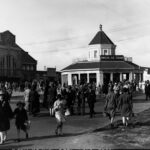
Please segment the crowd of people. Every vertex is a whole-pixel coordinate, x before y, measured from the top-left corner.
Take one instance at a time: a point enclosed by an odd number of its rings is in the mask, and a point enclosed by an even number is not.
[[[66,120],[65,116],[72,115],[85,115],[86,104],[89,108],[89,118],[93,118],[96,113],[94,109],[95,104],[97,95],[103,95],[105,100],[104,110],[104,114],[109,117],[112,128],[113,126],[114,119],[117,111],[120,111],[122,119],[123,125],[126,126],[128,125],[128,121],[133,115],[133,109],[132,94],[136,89],[135,84],[128,82],[120,82],[116,83],[110,82],[109,84],[105,84],[101,86],[96,87],[95,83],[88,83],[77,85],[69,86],[57,84],[53,82],[46,82],[42,81],[38,82],[35,80],[32,82],[24,82],[21,87],[19,86],[11,86],[14,84],[9,84],[8,82],[4,83],[0,83],[0,133],[1,143],[5,141],[7,133],[10,127],[10,119],[15,117],[16,121],[16,125],[18,138],[18,141],[20,141],[20,130],[24,130],[27,139],[28,137],[28,132],[26,124],[29,122],[28,115],[35,117],[40,113],[40,106],[45,107],[49,112],[50,116],[55,116],[57,123],[56,129],[55,131],[56,135],[62,135],[63,124]],[[18,101],[16,109],[13,112],[9,103],[11,98],[12,92],[18,88],[21,89],[23,88],[24,96],[23,102]]]

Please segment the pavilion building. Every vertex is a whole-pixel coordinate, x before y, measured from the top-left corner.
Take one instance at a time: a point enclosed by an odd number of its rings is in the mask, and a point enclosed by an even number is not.
[[[116,55],[116,46],[105,33],[102,29],[102,25],[100,25],[100,30],[91,41],[89,44],[89,56],[88,60],[84,61],[80,61],[72,64],[68,66],[61,70],[61,74],[62,86],[65,82],[66,85],[80,84],[85,83],[90,83],[95,82],[97,86],[106,83],[106,84],[111,81],[113,82],[117,82],[125,80],[132,81],[134,80],[138,82],[143,80],[143,68],[138,65],[132,62],[132,58],[130,57],[125,57],[122,55]]]

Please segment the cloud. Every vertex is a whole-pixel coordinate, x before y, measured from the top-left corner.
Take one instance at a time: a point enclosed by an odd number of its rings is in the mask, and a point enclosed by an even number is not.
[[[12,33],[16,35],[16,39],[18,44],[24,49],[30,53],[34,58],[38,60],[38,69],[42,69],[45,64],[48,68],[49,67],[57,65],[59,71],[59,69],[63,68],[70,63],[72,63],[72,60],[78,57],[83,57],[87,55],[88,51],[86,48],[91,40],[99,30],[99,24],[103,24],[103,29],[108,36],[117,44],[117,53],[133,57],[136,62],[143,65],[147,65],[150,63],[148,58],[149,54],[149,38],[150,30],[149,26],[150,20],[150,8],[149,10],[150,0],[128,0],[124,1],[118,0],[113,1],[111,0],[42,0],[12,0],[0,0],[1,3],[0,8],[0,15],[1,21],[0,28],[1,32],[9,29]],[[145,53],[141,56],[145,56],[146,60],[139,56],[143,53]]]

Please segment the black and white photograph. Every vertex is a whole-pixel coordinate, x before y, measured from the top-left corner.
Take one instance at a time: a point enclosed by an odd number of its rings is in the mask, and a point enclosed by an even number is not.
[[[0,149],[17,149],[21,150],[34,149],[90,149],[150,149],[150,0],[0,0]]]

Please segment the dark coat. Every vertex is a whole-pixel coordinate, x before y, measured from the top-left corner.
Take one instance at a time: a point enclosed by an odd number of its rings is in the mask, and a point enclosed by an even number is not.
[[[119,108],[119,103],[120,93],[118,91],[116,94],[115,92],[115,96],[116,106],[118,110]]]
[[[47,98],[48,94],[48,90],[49,86],[47,84],[44,90],[44,93],[43,106],[47,108],[48,106],[48,102]]]
[[[49,107],[53,107],[53,105],[56,99],[56,94],[57,96],[56,92],[57,94],[56,90],[57,89],[53,87],[49,87],[48,91],[48,95],[47,98]]]
[[[150,95],[150,84],[146,84],[145,87],[145,93],[146,95]]]
[[[36,113],[40,111],[40,106],[39,99],[39,95],[37,91],[35,90],[31,90],[29,94],[29,101],[31,105],[31,111],[32,113]]]
[[[3,110],[1,102],[0,103],[0,131],[6,131],[10,129],[10,123],[9,119]]]
[[[67,100],[67,106],[69,107],[73,105],[74,95],[73,91],[72,90],[71,88],[67,93],[67,97],[66,102]]]
[[[14,111],[14,115],[16,119],[15,124],[17,125],[15,126],[20,126],[24,125],[24,124],[28,119],[27,113],[25,109],[24,108],[21,110],[18,108],[17,107]]]
[[[105,94],[108,94],[108,85],[104,84],[103,84],[102,88],[102,92]]]
[[[9,93],[5,90],[3,90],[4,94],[3,97],[3,101],[10,101],[10,97]]]
[[[12,119],[13,117],[13,112],[10,105],[8,101],[4,101],[3,104],[3,110],[5,114],[7,117],[7,118]]]
[[[96,101],[96,97],[95,90],[91,89],[93,90],[89,90],[87,96],[87,100],[88,104],[94,104]]]
[[[124,94],[120,95],[119,100],[119,108],[121,112],[121,116],[124,117],[128,117],[132,116],[132,109],[133,107],[131,95],[130,95],[127,93],[122,93]]]

